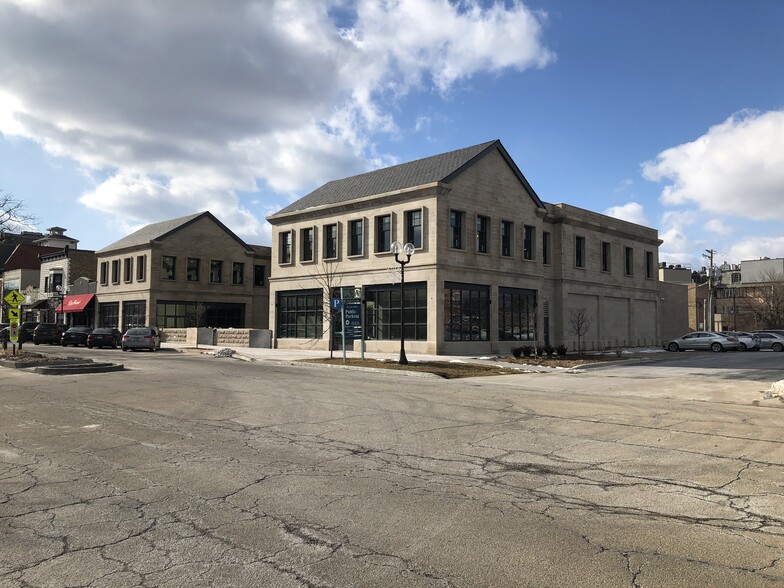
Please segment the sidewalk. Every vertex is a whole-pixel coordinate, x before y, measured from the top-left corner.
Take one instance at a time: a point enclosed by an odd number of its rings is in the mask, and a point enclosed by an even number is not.
[[[329,351],[321,350],[276,349],[262,348],[233,347],[206,345],[200,344],[197,349],[195,345],[178,342],[166,342],[162,344],[162,349],[173,349],[180,352],[199,353],[214,352],[224,349],[230,349],[238,356],[258,361],[271,361],[286,362],[329,357]],[[434,355],[418,354],[406,352],[406,357],[410,363],[431,361],[475,363],[495,365],[500,362],[494,356],[481,356],[477,355],[459,356]],[[384,360],[397,362],[399,358],[399,352],[391,353],[385,353],[365,352],[364,357],[368,359]],[[360,358],[362,354],[358,351],[346,351],[346,358]],[[341,359],[343,355],[343,350],[336,350],[332,352],[334,358]]]

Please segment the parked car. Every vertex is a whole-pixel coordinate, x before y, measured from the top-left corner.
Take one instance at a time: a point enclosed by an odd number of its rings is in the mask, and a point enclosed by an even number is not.
[[[674,352],[686,350],[710,350],[714,352],[719,352],[739,349],[739,341],[733,337],[727,336],[717,332],[703,331],[697,331],[685,335],[679,338],[669,341],[666,346],[667,350]]]
[[[113,349],[121,345],[122,334],[117,328],[95,328],[87,337],[87,348],[100,347],[102,348],[108,346]]]
[[[64,330],[64,326],[56,323],[39,323],[32,332],[32,340],[35,345],[42,343],[59,344]]]
[[[18,340],[22,343],[34,340],[33,339],[33,330],[41,323],[36,321],[25,321],[20,324],[18,335]]]
[[[155,351],[159,350],[161,345],[160,334],[157,328],[153,327],[133,327],[128,329],[121,339],[121,346],[123,351],[130,349],[147,349],[151,351]]]
[[[784,351],[784,336],[771,332],[755,331],[754,333],[758,338],[760,342],[760,349],[771,349],[774,351],[779,352]]]
[[[64,347],[68,345],[78,346],[79,345],[87,345],[87,339],[92,330],[90,327],[71,327],[62,334],[61,339],[61,345]]]
[[[719,333],[727,336],[732,337],[738,340],[740,350],[743,351],[749,350],[754,351],[758,351],[760,348],[760,342],[755,334],[746,332],[726,331]]]

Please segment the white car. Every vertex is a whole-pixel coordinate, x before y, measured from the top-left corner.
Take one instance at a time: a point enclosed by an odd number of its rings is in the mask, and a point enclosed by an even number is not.
[[[756,334],[745,332],[726,331],[720,333],[732,337],[738,340],[739,346],[739,350],[744,351],[750,350],[753,351],[758,351],[761,347],[759,339]]]
[[[773,351],[780,352],[784,351],[784,336],[773,332],[755,331],[754,335],[758,337],[761,349],[772,349]]]
[[[133,327],[128,329],[121,339],[121,345],[122,351],[127,351],[130,349],[147,349],[151,351],[156,351],[160,349],[161,343],[160,334],[156,327]]]
[[[672,352],[688,350],[710,350],[714,352],[719,352],[739,349],[739,343],[737,339],[722,334],[717,332],[703,331],[697,331],[685,335],[679,338],[669,341],[666,346],[667,350]]]

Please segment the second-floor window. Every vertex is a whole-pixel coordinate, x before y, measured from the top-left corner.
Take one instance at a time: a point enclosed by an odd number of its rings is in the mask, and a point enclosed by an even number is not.
[[[542,232],[542,263],[545,265],[549,265],[551,256],[551,232]]]
[[[257,264],[254,267],[254,286],[261,287],[265,286],[265,266]]]
[[[375,237],[376,241],[376,253],[382,253],[389,252],[391,247],[391,215],[384,215],[376,217],[376,233]]]
[[[457,249],[463,249],[463,236],[464,212],[452,210],[450,213],[450,229],[451,233],[450,240],[450,247]]]
[[[234,262],[232,268],[232,284],[244,284],[244,263],[238,262]]]
[[[422,248],[422,210],[414,210],[405,212],[406,230],[405,242],[413,244],[415,248]]]
[[[311,226],[307,228],[301,229],[300,239],[301,243],[300,260],[304,262],[313,261],[314,257],[314,230]]]
[[[654,277],[654,261],[653,252],[648,251],[645,253],[646,267],[646,278],[651,279]]]
[[[200,279],[200,258],[187,258],[187,267],[186,280],[191,281],[198,282]]]
[[[280,241],[280,263],[285,264],[291,263],[292,247],[292,235],[291,231],[281,232],[279,237]]]
[[[108,285],[108,280],[109,262],[100,262],[100,285]]]
[[[119,259],[115,260],[112,260],[111,265],[111,280],[113,284],[118,284],[120,281],[120,260]],[[164,259],[165,261],[165,256]]]
[[[144,281],[146,278],[146,255],[138,255],[136,261],[136,277],[137,281]]]
[[[337,233],[338,229],[337,224],[329,224],[324,226],[324,248],[323,257],[326,259],[333,259],[337,258],[338,244]]]
[[[133,257],[128,257],[123,260],[123,266],[124,282],[128,283],[132,281],[133,275]]]
[[[602,271],[607,272],[611,272],[611,246],[609,242],[602,242],[601,246],[602,248],[602,261],[601,259],[602,267]]]
[[[626,276],[633,276],[633,248],[629,247],[625,247],[624,262],[624,272]]]
[[[507,257],[511,257],[513,248],[513,223],[510,221],[501,221],[501,255]]]
[[[489,225],[489,218],[478,214],[476,221],[477,252],[488,253]]]
[[[527,260],[533,260],[535,257],[535,253],[534,249],[535,245],[535,230],[533,226],[524,225],[524,231],[523,258]]]
[[[353,220],[349,222],[349,255],[354,256],[363,255],[363,220]]]
[[[579,236],[575,236],[575,266],[581,268],[585,268],[585,253],[586,255],[585,246],[585,237]]]
[[[220,260],[211,260],[210,265],[210,283],[221,283],[222,279],[222,272],[223,262]]]
[[[172,256],[168,256],[164,255],[162,258],[162,273],[161,278],[168,280],[174,280],[176,276],[176,257]]]

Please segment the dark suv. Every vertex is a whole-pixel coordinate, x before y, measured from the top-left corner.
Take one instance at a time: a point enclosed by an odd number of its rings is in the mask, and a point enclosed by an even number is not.
[[[32,339],[34,344],[37,345],[41,343],[60,344],[62,335],[64,331],[64,326],[56,323],[41,323],[33,330]]]
[[[33,337],[33,330],[41,323],[34,321],[25,321],[20,324],[18,334],[19,342],[23,343],[25,342],[32,341]]]

